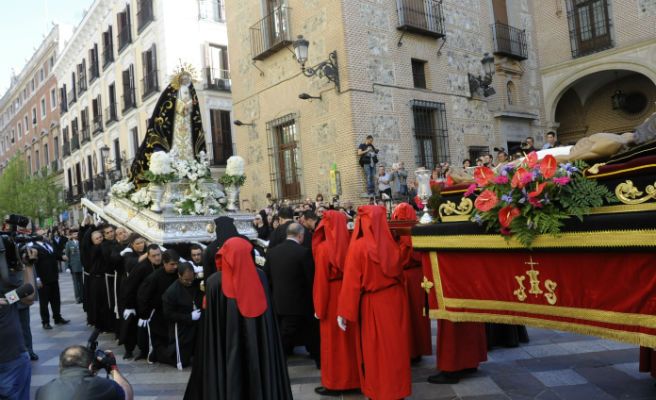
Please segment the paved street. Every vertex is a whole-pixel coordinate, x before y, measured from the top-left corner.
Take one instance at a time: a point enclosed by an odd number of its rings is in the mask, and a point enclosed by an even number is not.
[[[422,362],[413,368],[413,399],[461,399],[482,400],[505,399],[575,399],[594,400],[617,399],[656,399],[656,388],[649,374],[638,374],[638,349],[634,346],[578,335],[547,330],[529,329],[531,343],[515,349],[498,349],[489,353],[489,361],[482,365],[478,373],[456,385],[432,385],[425,382],[427,376],[434,373],[435,357],[425,357]],[[41,359],[33,365],[32,386],[34,390],[58,375],[58,355],[63,348],[72,344],[85,344],[91,331],[86,325],[81,306],[74,303],[70,275],[64,274],[61,279],[63,317],[73,320],[68,326],[56,326],[50,331],[44,331],[41,327],[37,306],[32,308],[32,328],[35,350]],[[102,335],[98,348],[114,350],[118,354],[120,368],[132,384],[139,400],[181,399],[188,378],[189,370],[180,372],[169,366],[149,365],[143,361],[126,362],[121,359],[123,352],[109,335]],[[320,382],[320,373],[306,357],[298,356],[288,361],[294,399],[321,399],[312,391]],[[349,399],[361,399],[363,396],[348,396]]]

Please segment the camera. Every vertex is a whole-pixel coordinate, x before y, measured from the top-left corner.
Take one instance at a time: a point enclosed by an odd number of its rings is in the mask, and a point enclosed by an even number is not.
[[[103,369],[109,373],[111,371],[112,367],[116,366],[116,358],[112,353],[108,353],[98,348],[98,343],[97,339],[100,333],[100,331],[95,330],[91,335],[88,340],[87,344],[87,348],[93,353],[93,370],[96,371]]]

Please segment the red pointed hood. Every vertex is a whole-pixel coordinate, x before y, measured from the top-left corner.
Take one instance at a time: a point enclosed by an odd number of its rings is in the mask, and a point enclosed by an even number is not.
[[[367,205],[358,208],[358,216],[354,232],[353,240],[360,238],[364,239],[366,243],[368,257],[373,263],[379,266],[384,274],[390,278],[397,278],[402,272],[402,267],[399,261],[399,254],[398,247],[392,236],[387,223],[386,216],[386,208],[375,205]]]
[[[218,271],[222,271],[222,290],[224,295],[229,298],[236,300],[237,306],[241,314],[245,317],[253,318],[261,315],[267,310],[267,302],[263,286],[259,277],[251,254],[253,247],[248,241],[240,237],[234,237],[227,240],[216,254],[215,259],[216,266]]]
[[[414,209],[409,203],[399,203],[395,208],[392,215],[391,219],[395,221],[416,221],[417,219],[416,211]]]
[[[330,264],[339,271],[343,272],[349,241],[349,235],[347,227],[347,217],[341,212],[332,210],[328,210],[323,213],[323,218],[313,234],[312,243],[313,248],[318,248],[319,244],[326,242],[331,250],[329,253]]]

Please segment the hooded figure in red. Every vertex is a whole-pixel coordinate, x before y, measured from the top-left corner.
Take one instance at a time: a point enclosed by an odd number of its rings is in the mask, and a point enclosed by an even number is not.
[[[426,293],[421,286],[423,280],[423,276],[421,260],[421,253],[413,251],[411,237],[407,235],[403,235],[398,238],[398,243],[400,255],[400,262],[403,269],[403,273],[405,280],[405,288],[408,296],[410,327],[410,355],[412,359],[432,354],[432,350],[430,320],[423,312],[426,304]],[[392,220],[397,221],[416,221],[417,217],[414,209],[409,203],[401,203],[395,209],[392,215]]]
[[[338,297],[341,289],[345,262],[349,244],[349,233],[347,229],[347,217],[342,213],[337,211],[329,210],[324,212],[322,220],[314,232],[312,240],[312,246],[315,263],[315,271],[313,295],[315,314],[320,321],[321,353],[321,379],[323,387],[315,390],[320,394],[327,394],[327,391],[342,391],[360,387],[360,380],[356,361],[354,355],[356,351],[355,340],[355,328],[344,332],[336,325]]]
[[[342,286],[338,304],[338,323],[343,330],[355,329],[356,333],[356,353],[360,375],[361,389],[365,396],[377,400],[405,398],[411,394],[411,376],[409,346],[409,324],[407,299],[403,282],[403,269],[400,263],[398,248],[388,228],[386,218],[386,210],[379,206],[361,206],[358,210],[358,217],[347,255]]]

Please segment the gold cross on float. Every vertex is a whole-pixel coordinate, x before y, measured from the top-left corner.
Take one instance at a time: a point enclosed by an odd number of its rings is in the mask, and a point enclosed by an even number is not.
[[[529,256],[529,261],[524,262],[524,264],[529,265],[530,269],[526,271],[526,274],[529,278],[530,288],[528,292],[536,297],[544,293],[540,286],[541,282],[539,278],[540,271],[533,268],[540,263],[533,261],[532,256]],[[544,286],[547,292],[544,296],[547,301],[550,305],[555,305],[557,301],[557,297],[555,291],[557,287],[557,283],[549,279],[544,282]],[[522,275],[515,275],[515,279],[519,287],[513,291],[513,295],[521,302],[525,301],[527,297],[526,290],[524,283],[526,277]]]
[[[425,290],[427,294],[430,294],[430,291],[434,286],[433,282],[429,281],[424,275],[421,285],[421,287]]]

